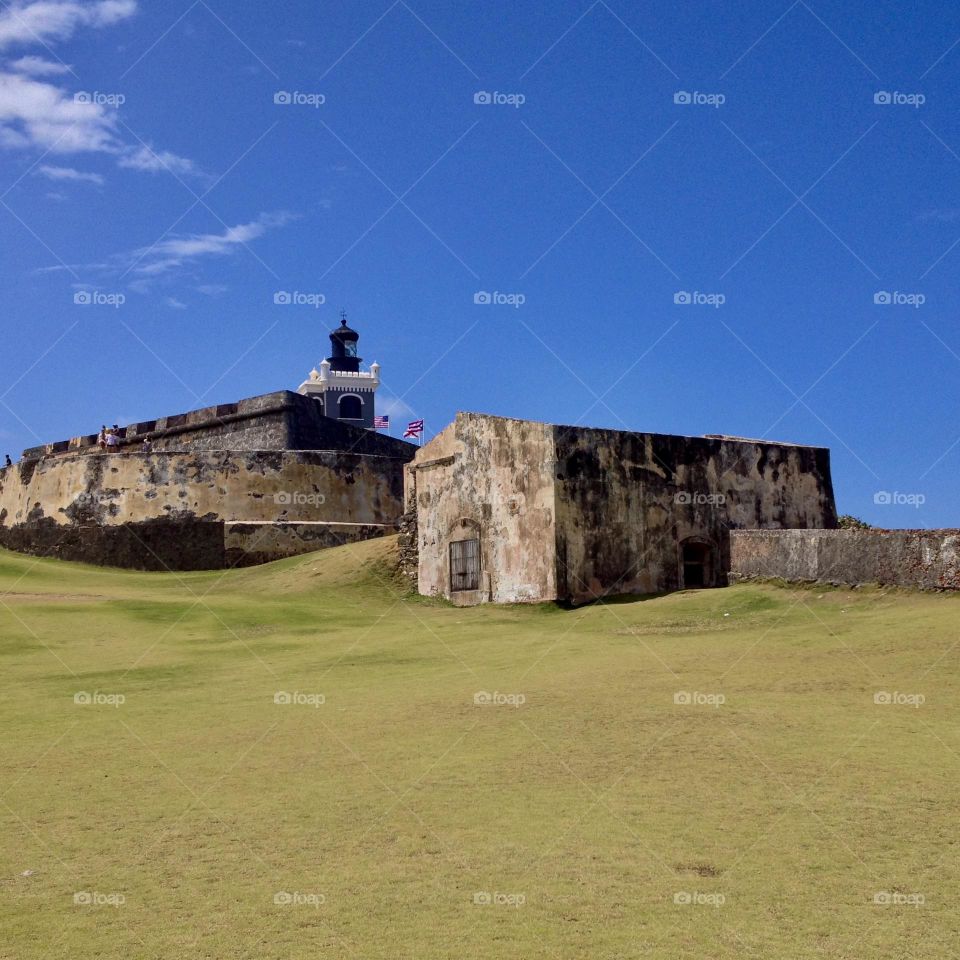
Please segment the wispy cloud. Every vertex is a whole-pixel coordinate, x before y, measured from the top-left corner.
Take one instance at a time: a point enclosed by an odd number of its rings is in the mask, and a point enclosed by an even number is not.
[[[178,174],[195,174],[199,172],[192,161],[178,156],[168,151],[155,151],[152,147],[143,146],[121,155],[117,161],[119,166],[149,172],[158,172],[165,171]]]
[[[99,174],[79,171],[70,167],[55,166],[46,164],[38,167],[34,174],[56,181],[90,182],[99,185],[104,184],[104,177]]]
[[[183,310],[187,310],[187,305],[176,297],[169,296],[164,299],[166,305],[174,309]]]
[[[80,26],[97,27],[109,26],[133,15],[137,9],[136,0],[102,0],[92,3],[75,0],[38,0],[31,2],[20,1],[6,5],[0,16],[0,48],[17,44],[42,42],[68,39]]]
[[[100,283],[110,281],[118,284],[128,279],[127,288],[146,295],[159,283],[170,285],[179,273],[196,266],[203,258],[228,256],[261,237],[270,230],[280,227],[297,218],[297,214],[281,211],[264,213],[250,222],[227,227],[221,232],[167,237],[150,246],[111,255],[106,261],[81,264],[57,264],[39,268],[33,272],[37,275],[54,275],[62,273],[92,276]],[[225,284],[197,284],[194,289],[207,296],[218,296],[229,289]],[[166,305],[180,309],[178,303],[172,303],[173,297],[168,297]]]
[[[9,63],[9,67],[16,72],[36,76],[60,75],[71,72],[72,68],[65,63],[53,61],[32,55],[28,55]]]
[[[133,260],[141,262],[133,269],[136,274],[154,276],[166,273],[200,257],[228,255],[261,236],[270,229],[282,226],[296,217],[292,214],[285,212],[261,214],[255,221],[226,228],[222,233],[195,234],[166,238],[148,247],[141,248],[133,252]]]

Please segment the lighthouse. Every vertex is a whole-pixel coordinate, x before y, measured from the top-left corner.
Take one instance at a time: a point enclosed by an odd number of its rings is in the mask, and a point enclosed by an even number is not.
[[[359,333],[348,326],[345,314],[341,313],[341,325],[329,334],[331,345],[330,355],[320,363],[319,368],[311,371],[308,379],[301,384],[297,392],[312,398],[321,404],[322,412],[327,416],[359,427],[374,429],[375,394],[380,382],[380,365],[374,361],[367,372],[360,369],[361,359],[358,355]]]

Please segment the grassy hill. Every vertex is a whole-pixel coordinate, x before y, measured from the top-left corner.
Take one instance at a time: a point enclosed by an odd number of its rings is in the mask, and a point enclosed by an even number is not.
[[[753,585],[563,610],[551,606],[459,608],[409,595],[389,571],[394,542],[379,540],[242,571],[160,575],[108,570],[0,553],[0,770],[0,958],[60,957],[615,958],[941,957],[954,954],[958,940],[959,597]]]

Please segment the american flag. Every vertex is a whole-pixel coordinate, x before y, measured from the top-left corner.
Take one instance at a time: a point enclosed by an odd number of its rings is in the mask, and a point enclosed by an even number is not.
[[[424,419],[418,419],[420,420],[411,421],[403,435],[403,439],[410,438],[415,438],[419,439],[424,429]]]
[[[374,429],[389,429],[389,418],[388,414],[383,416],[374,416]]]

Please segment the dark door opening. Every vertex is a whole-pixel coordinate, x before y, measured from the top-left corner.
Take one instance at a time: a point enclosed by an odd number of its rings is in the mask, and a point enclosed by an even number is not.
[[[478,590],[480,586],[480,562],[479,543],[478,539],[451,542],[449,546],[450,554],[450,591],[457,591]]]
[[[695,542],[687,542],[682,545],[682,560],[683,588],[703,588],[711,585],[710,566],[710,548],[707,544]]]

